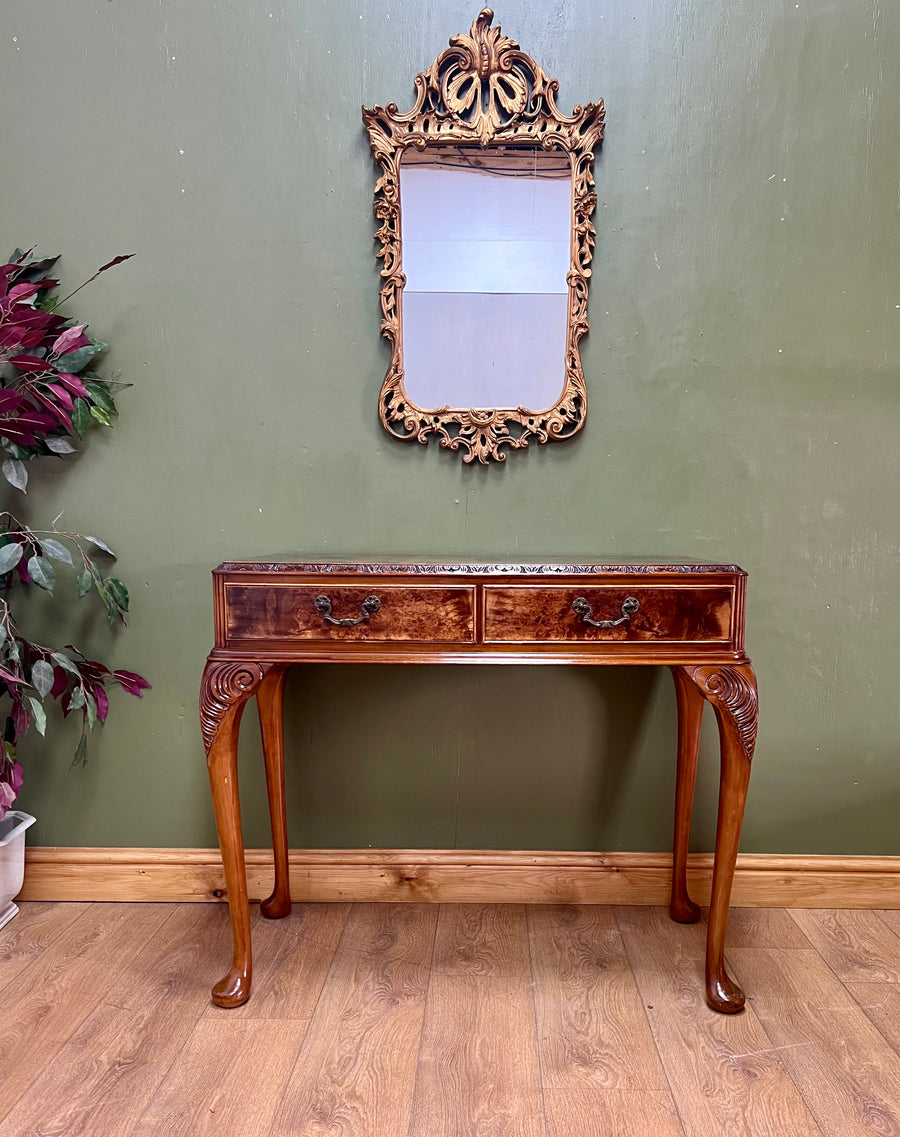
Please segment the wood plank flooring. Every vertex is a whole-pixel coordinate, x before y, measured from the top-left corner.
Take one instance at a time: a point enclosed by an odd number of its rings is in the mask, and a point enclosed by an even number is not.
[[[196,904],[28,903],[0,935],[0,1137],[513,1137],[900,1137],[900,913],[856,910],[735,909],[732,915],[726,956],[750,997],[744,1014],[727,1018],[707,1010],[701,993],[705,925],[674,925],[663,909],[648,907],[369,904],[297,905],[285,921],[267,922],[254,910],[255,984],[251,1002],[231,1012],[212,1006],[208,991],[231,957],[227,908]]]

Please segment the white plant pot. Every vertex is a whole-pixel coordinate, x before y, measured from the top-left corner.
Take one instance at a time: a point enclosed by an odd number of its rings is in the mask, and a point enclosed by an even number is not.
[[[10,810],[0,822],[0,929],[17,915],[19,909],[12,899],[21,891],[24,880],[25,830],[37,820],[32,816],[21,811]]]

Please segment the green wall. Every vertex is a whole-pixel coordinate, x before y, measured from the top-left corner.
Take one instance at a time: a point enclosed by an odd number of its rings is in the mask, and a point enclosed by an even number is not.
[[[898,853],[898,714],[900,238],[900,5],[883,1],[505,0],[496,18],[560,82],[562,107],[604,96],[609,130],[598,168],[597,252],[584,364],[591,400],[586,428],[575,441],[515,455],[502,467],[470,469],[445,452],[392,442],[377,423],[376,397],[389,353],[380,336],[371,201],[375,172],[360,122],[361,103],[411,102],[412,76],[473,20],[477,3],[454,0],[158,0],[4,0],[0,57],[4,115],[0,212],[5,242],[64,252],[60,270],[73,285],[118,252],[139,254],[80,295],[74,311],[113,346],[107,361],[133,383],[115,431],[95,436],[82,459],[34,475],[26,506],[35,522],[65,509],[66,524],[107,537],[134,596],[131,628],[116,638],[81,612],[69,635],[154,682],[143,702],[118,694],[84,771],[68,772],[72,724],[29,746],[22,806],[38,815],[33,844],[207,846],[215,840],[196,711],[198,681],[211,638],[210,570],[218,561],[277,553],[543,560],[668,555],[738,562],[750,572],[747,642],[760,679],[762,715],[743,849],[769,852]],[[292,845],[659,849],[670,846],[675,701],[668,674],[651,670],[302,667],[290,679],[288,786]],[[246,840],[266,842],[256,723],[248,715],[243,746]],[[705,728],[696,848],[712,846],[716,751],[712,722]],[[39,596],[35,628],[57,618]]]

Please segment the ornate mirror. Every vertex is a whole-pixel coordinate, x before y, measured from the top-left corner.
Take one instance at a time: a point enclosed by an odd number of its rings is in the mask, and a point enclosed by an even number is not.
[[[506,449],[569,438],[581,429],[586,415],[586,394],[578,343],[588,329],[587,304],[594,231],[590,218],[595,206],[593,154],[603,136],[603,102],[576,107],[569,117],[556,108],[557,82],[492,23],[493,11],[484,8],[467,34],[455,36],[427,71],[415,77],[416,100],[410,112],[400,113],[395,103],[362,111],[380,173],[374,194],[382,268],[382,332],[393,348],[379,403],[381,423],[396,438],[425,442],[435,435],[443,447],[462,451],[464,462],[505,460]]]

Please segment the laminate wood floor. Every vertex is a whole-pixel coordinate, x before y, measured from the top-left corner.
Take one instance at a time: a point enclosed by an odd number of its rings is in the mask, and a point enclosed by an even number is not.
[[[290,918],[272,923],[254,914],[255,993],[246,1006],[228,1012],[212,1006],[208,992],[231,958],[227,908],[214,904],[30,904],[0,935],[0,1137],[570,1137],[900,1137],[900,913],[734,909],[729,930],[728,962],[751,996],[745,1013],[727,1018],[707,1010],[701,993],[705,927],[675,925],[660,908],[490,905],[296,905]]]

